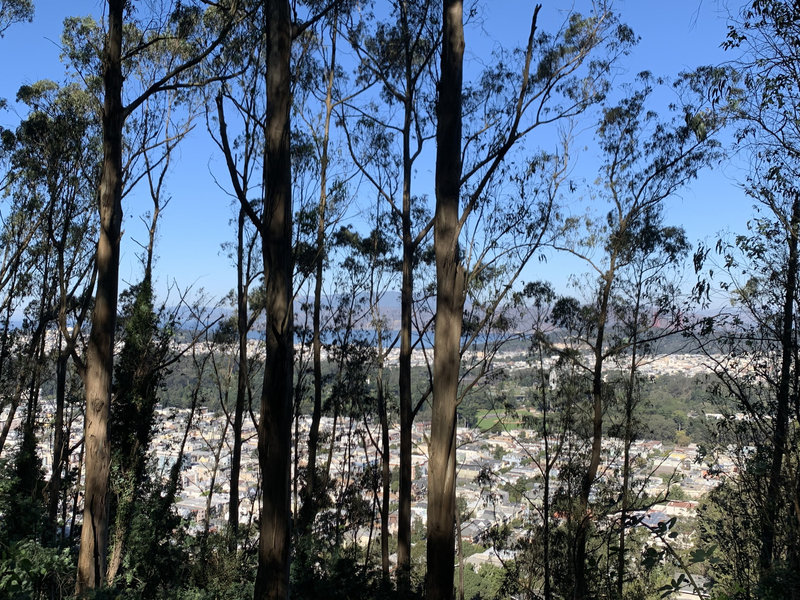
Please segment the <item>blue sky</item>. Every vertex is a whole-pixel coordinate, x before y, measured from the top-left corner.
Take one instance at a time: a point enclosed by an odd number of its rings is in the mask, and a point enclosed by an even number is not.
[[[204,123],[198,121],[194,134],[181,147],[167,185],[172,200],[164,215],[158,243],[160,290],[174,279],[180,287],[201,286],[217,297],[225,294],[235,283],[235,274],[219,245],[236,237],[229,220],[236,215],[229,198],[216,185],[208,170],[222,174],[215,146],[209,142]],[[614,3],[623,20],[642,38],[638,46],[622,62],[615,82],[631,81],[637,72],[647,69],[657,75],[670,76],[701,64],[718,63],[730,58],[719,47],[726,32],[726,11],[721,3],[709,0],[677,1],[626,0]],[[14,25],[0,41],[4,63],[0,86],[0,96],[12,100],[19,85],[47,77],[62,82],[66,71],[59,61],[59,40],[63,18],[72,15],[100,14],[104,4],[98,0],[38,0],[34,23]],[[690,240],[711,239],[721,230],[743,231],[751,206],[734,182],[739,174],[733,165],[706,170],[696,182],[667,204],[667,222],[685,226]],[[494,44],[520,44],[526,41],[533,3],[526,0],[488,0],[482,33],[467,29],[466,58],[484,60]],[[142,239],[145,233],[138,217],[147,207],[147,199],[134,193],[126,203],[125,234],[121,272],[122,281],[135,281],[140,276],[132,238]],[[561,257],[551,257],[546,265],[538,263],[526,278],[551,279],[563,290],[566,272],[583,268]],[[564,3],[544,1],[540,21],[542,26],[560,23],[565,17]],[[591,134],[585,134],[586,148],[579,154],[578,164],[591,165],[597,154],[591,146]],[[14,127],[18,117],[11,111],[0,112],[0,126]],[[432,179],[433,164],[427,173],[420,173],[421,179]],[[574,3],[579,11],[584,2]]]

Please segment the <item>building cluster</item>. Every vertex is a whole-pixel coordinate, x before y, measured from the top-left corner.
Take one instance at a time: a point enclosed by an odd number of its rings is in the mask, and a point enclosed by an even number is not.
[[[521,536],[526,528],[541,522],[546,489],[556,523],[570,516],[557,504],[566,484],[561,472],[571,460],[585,460],[589,442],[568,436],[551,435],[546,439],[515,424],[499,432],[482,432],[477,429],[459,428],[457,458],[461,540],[481,544],[493,528],[505,524]],[[231,427],[225,416],[199,407],[191,417],[188,410],[167,408],[158,410],[158,426],[152,448],[152,469],[163,478],[182,455],[180,495],[175,508],[190,525],[190,531],[222,529],[228,521],[232,439]],[[697,447],[668,447],[658,440],[637,440],[631,444],[631,497],[637,500],[628,517],[632,524],[654,530],[674,517],[685,520],[696,515],[698,500],[736,470],[733,460],[722,455],[711,465],[697,461]],[[334,478],[377,467],[381,461],[379,423],[323,417],[321,425],[324,448],[319,451]],[[257,434],[253,421],[245,420],[239,482],[239,522],[246,525],[257,519],[261,484],[258,471]],[[412,521],[418,529],[427,522],[427,422],[419,420],[413,426]],[[620,489],[623,470],[623,441],[613,438],[604,439],[596,494]],[[687,376],[703,372],[702,359],[694,355],[677,355],[651,361],[642,371],[655,375],[679,372]],[[45,435],[40,436],[39,449],[46,478],[51,468],[52,430],[45,425],[52,420],[53,404],[45,400],[42,404]],[[293,470],[305,467],[310,416],[299,417],[293,431],[298,450]],[[500,564],[507,557],[489,550],[471,555],[468,561],[475,569]],[[495,368],[514,369],[529,366],[520,356],[511,353],[494,357]],[[356,532],[353,539],[365,544],[376,538],[380,523],[376,511],[375,520]],[[77,410],[68,417],[71,434],[70,445],[77,448],[83,432],[82,418]],[[399,428],[390,429],[390,469],[399,470]],[[389,533],[397,533],[397,486],[393,486],[390,498]],[[697,539],[691,528],[673,539],[678,547],[691,548]],[[21,421],[18,417],[12,425],[6,449],[16,446],[15,437],[21,435]],[[610,501],[606,522],[612,526],[620,508]],[[69,456],[69,468],[77,470],[82,456],[76,451]],[[363,490],[370,502],[377,497],[376,490]],[[300,494],[294,493],[295,511]],[[706,414],[708,420],[722,415]]]

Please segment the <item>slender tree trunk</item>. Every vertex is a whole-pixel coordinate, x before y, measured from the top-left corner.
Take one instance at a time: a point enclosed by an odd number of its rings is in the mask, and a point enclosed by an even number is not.
[[[592,385],[593,422],[590,462],[581,483],[579,502],[579,521],[576,534],[574,557],[574,565],[575,585],[573,595],[574,600],[588,599],[589,591],[586,569],[586,547],[591,517],[589,509],[589,500],[592,487],[596,478],[601,456],[603,419],[603,390],[604,336],[612,285],[616,262],[612,256],[609,269],[605,274],[599,301],[597,330],[594,347],[594,361]]]
[[[229,551],[234,552],[237,546],[239,519],[239,484],[241,465],[242,435],[243,419],[246,400],[249,369],[247,342],[248,326],[248,277],[245,271],[245,256],[244,241],[245,217],[244,210],[240,207],[238,220],[237,259],[237,329],[239,348],[236,402],[234,410],[233,439],[230,475],[229,500]]]
[[[380,504],[380,516],[381,530],[380,534],[381,556],[381,570],[384,584],[388,584],[390,575],[389,546],[389,517],[391,480],[390,459],[389,418],[384,386],[384,366],[383,324],[378,313],[377,302],[371,297],[371,304],[373,308],[373,320],[376,325],[377,349],[376,398],[380,424],[381,439],[380,444],[381,468],[381,486],[382,494]]]
[[[203,548],[207,547],[207,541],[209,533],[212,507],[219,467],[222,450],[225,445],[229,420],[226,419],[222,429],[219,442],[213,454],[214,460],[208,494],[206,498],[206,516],[204,524],[203,539]]]
[[[333,108],[333,86],[336,67],[336,29],[338,21],[334,12],[330,63],[326,83],[325,111],[320,162],[320,192],[317,219],[315,269],[315,280],[312,321],[313,387],[313,399],[312,420],[309,433],[308,444],[307,479],[301,515],[298,521],[299,535],[305,535],[313,525],[318,508],[319,480],[317,470],[317,458],[322,407],[321,326],[322,287],[325,258],[327,253],[325,235],[327,223],[327,181],[329,158],[330,126]]]
[[[389,583],[390,573],[389,548],[389,516],[391,479],[389,425],[388,410],[385,393],[384,370],[383,322],[380,315],[374,292],[374,286],[371,285],[370,302],[375,330],[377,347],[376,400],[381,432],[380,450],[381,466],[381,486],[382,494],[380,502],[380,518],[381,528],[380,535],[382,580],[385,585]],[[370,427],[365,421],[365,427]]]
[[[20,479],[20,489],[31,498],[36,498],[40,492],[40,474],[36,452],[37,441],[36,436],[36,418],[38,413],[41,370],[44,359],[47,324],[46,309],[49,300],[48,283],[48,276],[49,268],[47,257],[45,258],[40,295],[41,300],[37,317],[38,325],[31,339],[30,354],[26,362],[28,369],[21,375],[27,379],[27,402],[21,447],[16,459],[16,466],[17,474]]]
[[[434,347],[432,424],[429,451],[427,574],[426,584],[428,600],[451,600],[453,596],[454,540],[456,476],[456,414],[460,359],[460,339],[463,317],[465,273],[460,261],[458,237],[460,232],[459,217],[460,201],[462,110],[461,98],[464,44],[463,25],[463,9],[461,0],[443,0],[443,40],[437,114],[436,205],[434,243],[437,283],[437,293]]]
[[[4,373],[6,361],[9,355],[10,347],[10,322],[13,311],[13,306],[12,299],[9,297],[6,304],[3,308],[4,312],[3,318],[2,331],[0,331],[0,382]],[[0,433],[0,453],[2,451],[13,421],[18,405],[13,400],[17,398],[16,393],[12,398],[7,418]],[[15,268],[11,274],[11,282],[7,289],[14,290],[16,285],[17,277],[17,271]]]
[[[462,527],[461,516],[458,507],[458,503],[456,502],[455,512],[456,522],[456,541],[457,549],[458,571],[458,600],[464,600],[464,566],[463,545],[461,535]]]
[[[74,539],[76,528],[76,521],[79,510],[78,502],[79,500],[83,470],[85,451],[85,440],[80,445],[78,460],[78,471],[72,497],[72,505],[69,531],[70,529],[70,539]]]
[[[630,451],[632,440],[632,408],[633,382],[632,379],[629,383],[629,388],[626,395],[624,444],[623,455],[623,477],[620,519],[620,523],[617,574],[617,594],[621,598],[623,593],[626,565],[625,555],[626,529],[630,502],[629,498],[630,492]],[[632,359],[631,378],[635,376],[634,371],[635,367]]]
[[[388,581],[390,568],[389,555],[389,518],[391,482],[389,426],[383,379],[383,366],[382,359],[379,367],[377,388],[381,427],[381,480],[382,490],[381,513],[381,562],[384,581]]]
[[[404,212],[402,217],[403,239],[403,253],[401,295],[401,320],[398,382],[399,386],[400,422],[398,535],[398,586],[402,594],[407,594],[410,589],[411,510],[412,458],[412,436],[413,414],[411,384],[411,369],[412,347],[411,341],[413,289],[413,249],[411,245],[411,223],[410,210]],[[410,192],[404,192],[404,208],[406,203],[406,197],[408,193],[410,203]]]
[[[627,519],[630,506],[630,450],[633,439],[633,418],[635,386],[636,382],[639,322],[641,299],[642,281],[640,276],[638,280],[636,299],[633,314],[633,330],[631,338],[631,357],[625,403],[625,418],[623,468],[623,479],[621,503],[619,542],[617,571],[617,594],[619,598],[623,597],[624,582],[626,567],[625,550]]]
[[[103,55],[103,81],[105,94],[102,119],[103,129],[103,162],[100,187],[100,232],[97,250],[97,289],[87,354],[86,375],[85,448],[85,497],[82,533],[78,561],[76,592],[80,594],[101,586],[105,578],[108,534],[108,509],[107,502],[110,456],[108,433],[109,408],[113,366],[114,333],[116,320],[119,264],[119,247],[122,217],[121,197],[122,185],[122,136],[124,113],[121,96],[123,83],[121,64],[122,29],[125,0],[108,0],[108,27]]]
[[[263,488],[258,568],[254,593],[255,600],[275,600],[288,598],[289,590],[291,420],[293,371],[292,288],[292,217],[290,131],[290,94],[291,14],[288,0],[264,0],[267,43],[266,76],[267,106],[265,132],[264,187],[265,199],[262,220],[262,249],[265,274],[267,323],[266,342],[266,356],[258,433],[258,446]]]
[[[796,194],[793,200],[790,221],[790,229],[787,233],[789,250],[786,272],[785,294],[781,326],[781,370],[777,396],[777,407],[774,424],[774,434],[765,509],[761,525],[761,538],[760,565],[762,577],[769,575],[773,565],[775,541],[775,529],[779,516],[780,489],[782,480],[781,470],[786,451],[793,355],[795,349],[793,328],[794,322],[794,306],[796,293],[798,272],[798,235],[800,235],[800,194]]]
[[[47,489],[48,497],[48,518],[50,531],[55,535],[58,517],[58,507],[61,489],[61,474],[65,451],[65,446],[68,442],[64,435],[64,412],[66,393],[67,366],[69,354],[61,349],[61,335],[59,335],[59,353],[56,365],[56,409],[53,430],[52,466],[50,482]]]
[[[401,225],[402,229],[402,253],[400,346],[398,380],[399,389],[400,429],[398,532],[397,558],[398,562],[398,587],[402,596],[410,592],[411,548],[412,429],[413,415],[411,383],[413,276],[414,241],[412,237],[411,192],[412,163],[410,148],[411,122],[413,111],[413,87],[411,71],[411,60],[408,33],[407,12],[403,1],[401,7],[401,25],[404,29],[406,85],[406,93],[404,106],[403,147],[403,180]]]
[[[21,385],[17,385],[17,388],[11,399],[9,411],[3,426],[2,431],[0,431],[0,452],[4,447],[4,445],[14,421],[16,414],[22,395],[22,389]]]
[[[543,564],[543,588],[545,600],[552,600],[550,553],[550,484],[551,460],[548,434],[548,423],[549,405],[547,393],[547,382],[544,375],[544,367],[543,352],[540,344],[539,351],[540,391],[542,402],[542,430],[544,451],[543,496],[542,516],[543,524],[543,552],[542,556]]]

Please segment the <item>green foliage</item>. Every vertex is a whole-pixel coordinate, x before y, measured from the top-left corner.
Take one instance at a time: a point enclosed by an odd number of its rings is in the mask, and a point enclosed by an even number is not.
[[[27,21],[31,21],[34,13],[34,5],[33,0],[0,0],[0,38],[4,33],[13,23]]]
[[[227,536],[213,532],[206,539],[186,538],[187,550],[190,558],[185,572],[185,579],[173,593],[175,600],[233,600],[252,597],[256,569],[254,549],[249,546],[250,542],[243,538],[243,545],[236,552],[229,552]]]
[[[0,465],[0,513],[3,517],[0,521],[0,543],[9,544],[23,540],[40,538],[42,532],[44,510],[42,492],[44,485],[41,463],[35,451],[35,440],[32,435],[24,435],[22,445],[14,454],[10,463],[3,461]]]
[[[356,545],[340,546],[330,545],[331,540],[309,537],[299,540],[295,548],[295,557],[292,563],[291,576],[293,597],[305,600],[314,600],[321,597],[330,598],[334,600],[355,600],[361,598],[391,598],[393,593],[393,587],[382,579],[380,571],[375,564],[365,561],[363,550]]]
[[[46,547],[31,538],[6,545],[0,542],[0,596],[8,600],[34,600],[50,598],[65,598],[73,592],[75,566],[71,551],[67,548],[62,549]]]
[[[62,598],[73,592],[75,565],[69,548],[43,545],[43,516],[45,511],[42,492],[43,484],[37,458],[30,466],[35,470],[28,475],[33,477],[33,489],[26,489],[22,482],[19,468],[21,463],[30,462],[30,458],[20,457],[26,453],[20,449],[11,464],[5,461],[0,463],[0,597],[16,600]]]
[[[480,571],[476,571],[470,566],[465,567],[464,572],[464,579],[463,583],[465,600],[490,600],[505,597],[501,594],[504,578],[504,569],[490,565],[485,565],[480,568]],[[455,584],[457,590],[458,582],[458,573],[456,572]]]

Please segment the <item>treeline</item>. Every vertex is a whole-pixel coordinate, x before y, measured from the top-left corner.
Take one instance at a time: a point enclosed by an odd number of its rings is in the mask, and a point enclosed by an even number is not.
[[[456,0],[407,2],[237,0],[142,3],[108,0],[101,16],[67,18],[62,43],[67,79],[22,85],[16,99],[27,110],[14,129],[2,129],[0,304],[0,470],[0,593],[9,598],[223,598],[411,597],[662,598],[688,584],[700,598],[795,598],[800,588],[797,351],[799,194],[794,177],[800,145],[797,127],[799,15],[794,3],[755,0],[733,16],[725,44],[735,61],[676,74],[671,83],[645,72],[620,85],[619,72],[637,37],[607,2],[596,2],[551,29],[539,4],[528,13],[529,35],[517,49],[498,45],[493,56],[467,60],[480,10]],[[156,295],[157,248],[170,171],[181,145],[201,122],[225,168],[215,176],[237,211],[229,245],[232,293],[219,301],[172,287],[169,298]],[[517,400],[501,351],[515,347],[525,355],[525,427],[537,441],[518,445],[536,472],[523,516],[495,523],[472,541],[493,550],[497,570],[467,574],[466,511],[458,493],[459,426],[486,402],[513,414]],[[693,250],[682,227],[666,222],[665,205],[700,174],[735,155],[751,161],[741,185],[757,205],[749,231]],[[701,441],[700,457],[720,483],[701,510],[695,547],[679,546],[679,521],[648,522],[647,510],[671,499],[675,473],[666,475],[662,496],[645,495],[652,474],[631,449],[660,430],[680,445]],[[149,199],[138,281],[120,290],[120,255],[124,200],[135,188]],[[712,376],[707,384],[642,376],[643,363],[677,345],[702,354]],[[536,258],[557,251],[581,261],[573,298],[530,276]],[[590,129],[598,161],[588,183],[574,178],[575,132]],[[1,1],[0,32],[33,14],[29,0]],[[488,504],[508,492],[489,466],[473,481]],[[158,407],[177,400],[190,409],[159,429]],[[380,299],[399,290],[399,326],[389,324]],[[711,428],[695,426],[710,405],[721,415]],[[200,521],[182,521],[179,506],[190,499]],[[691,293],[680,279],[689,263],[698,277]],[[736,466],[724,477],[715,470],[724,458]],[[188,484],[204,487],[195,498],[184,492]],[[419,175],[435,164],[433,183]],[[425,522],[411,518],[424,505]]]

